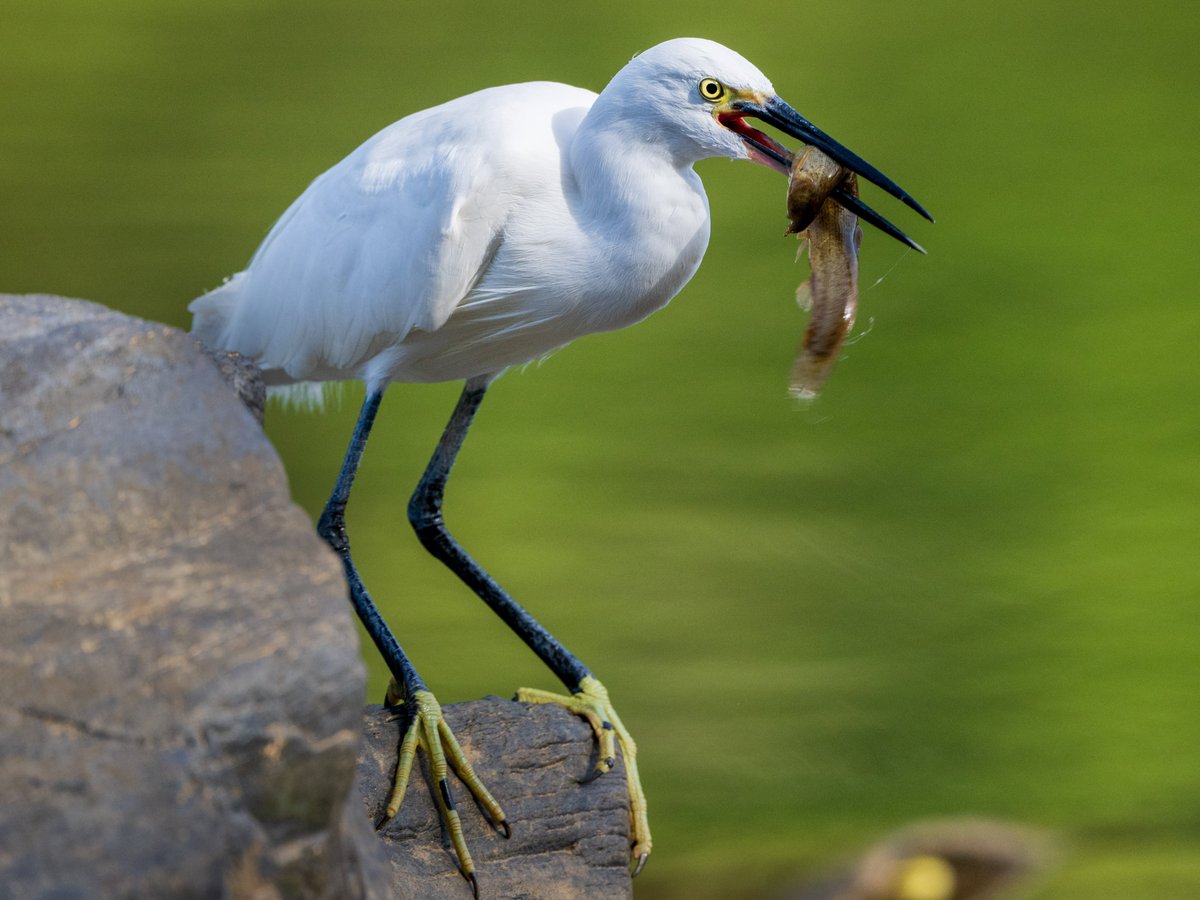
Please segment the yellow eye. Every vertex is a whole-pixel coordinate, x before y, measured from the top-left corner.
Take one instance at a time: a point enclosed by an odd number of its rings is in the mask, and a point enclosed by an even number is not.
[[[698,89],[701,96],[707,101],[714,102],[720,99],[726,91],[719,81],[712,78],[704,78],[699,82]]]

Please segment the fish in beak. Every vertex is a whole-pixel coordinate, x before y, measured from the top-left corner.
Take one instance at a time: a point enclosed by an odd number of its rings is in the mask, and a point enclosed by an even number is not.
[[[716,118],[724,126],[738,134],[746,144],[751,160],[790,175],[795,156],[785,146],[751,125],[746,119],[754,118],[820,151],[844,168],[880,188],[932,222],[934,218],[911,195],[878,169],[816,127],[776,95],[763,99],[756,96],[733,96],[716,114]],[[923,253],[923,249],[903,232],[839,184],[829,195],[834,201],[866,222],[906,245]]]

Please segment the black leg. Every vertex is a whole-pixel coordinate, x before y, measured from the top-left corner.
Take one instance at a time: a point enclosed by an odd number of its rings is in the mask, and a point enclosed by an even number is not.
[[[427,688],[370,597],[352,560],[344,515],[355,475],[359,466],[366,443],[382,398],[382,391],[374,391],[367,396],[360,412],[352,438],[334,488],[318,522],[317,533],[341,556],[353,606],[392,674],[395,681],[408,694]]]
[[[487,389],[490,378],[477,378],[467,382],[449,422],[408,506],[409,519],[417,535],[428,551],[440,560],[477,594],[545,663],[571,691],[578,691],[583,680],[592,673],[525,610],[480,566],[469,556],[446,529],[442,513],[444,490],[449,474]]]
[[[647,815],[646,799],[637,770],[635,743],[617,715],[605,688],[587,668],[500,587],[498,583],[464,551],[446,529],[441,509],[447,479],[490,382],[488,376],[468,380],[443,435],[408,505],[409,519],[423,545],[483,599],[562,681],[571,693],[567,696],[536,689],[520,688],[514,698],[526,702],[559,704],[585,718],[595,732],[600,750],[593,775],[609,771],[615,766],[617,742],[623,750],[630,799],[631,847],[636,863],[635,875],[640,871],[650,853],[652,844]]]
[[[431,774],[437,786],[434,796],[440,815],[448,830],[463,873],[478,898],[478,885],[447,776],[449,768],[453,768],[487,813],[495,826],[507,837],[511,833],[503,810],[480,781],[443,718],[440,705],[422,680],[369,596],[352,560],[344,516],[352,485],[372,426],[382,398],[382,390],[369,393],[363,405],[335,487],[318,522],[317,531],[339,555],[343,563],[353,606],[393,675],[387,702],[402,701],[407,724],[403,725],[393,789],[386,810],[377,827],[381,827],[398,812],[408,784],[417,748],[421,745],[428,754]]]

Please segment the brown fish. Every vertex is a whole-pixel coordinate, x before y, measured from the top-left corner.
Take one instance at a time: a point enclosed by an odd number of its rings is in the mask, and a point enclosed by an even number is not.
[[[798,231],[807,242],[811,275],[797,290],[797,302],[811,313],[803,342],[793,367],[789,388],[793,396],[805,400],[815,398],[832,371],[840,349],[853,325],[857,307],[858,253],[862,236],[857,217],[829,197],[830,191],[839,186],[853,196],[858,197],[858,179],[813,147],[796,157],[789,184],[788,213],[792,223],[791,233]]]
[[[787,233],[799,233],[808,228],[832,191],[847,177],[848,171],[816,147],[805,146],[793,161],[790,174],[787,201],[787,210],[791,225]]]

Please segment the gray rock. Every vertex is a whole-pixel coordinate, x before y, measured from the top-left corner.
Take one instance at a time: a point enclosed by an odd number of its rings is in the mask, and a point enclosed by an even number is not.
[[[261,374],[257,368],[249,359],[234,351],[213,350],[196,340],[200,349],[213,360],[222,376],[250,411],[260,426],[264,422],[267,393]]]
[[[50,297],[0,297],[0,788],[0,881],[9,896],[106,897],[361,896],[373,846],[360,815],[346,815],[359,745],[364,676],[339,565],[289,498],[282,466],[254,420],[187,336],[164,326],[121,316],[96,305]]]
[[[290,499],[282,467],[254,419],[261,410],[261,383],[246,362],[204,352],[179,331],[111,312],[99,305],[53,297],[0,295],[0,798],[0,894],[6,897],[468,898],[425,781],[415,775],[400,815],[377,836],[370,830],[390,785],[398,734],[394,713],[371,707],[362,742],[364,677],[340,565]],[[628,817],[622,772],[580,786],[596,753],[586,724],[563,710],[491,699],[447,707],[446,718],[513,823],[512,840],[495,835],[459,785],[459,806],[485,898],[628,897]]]

